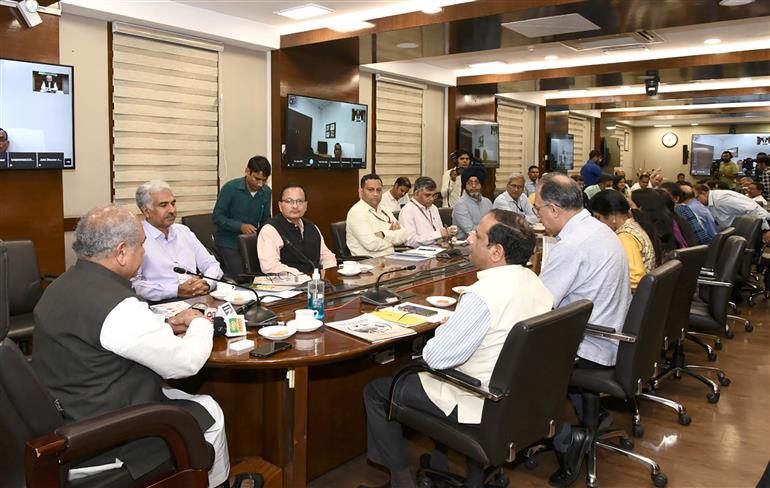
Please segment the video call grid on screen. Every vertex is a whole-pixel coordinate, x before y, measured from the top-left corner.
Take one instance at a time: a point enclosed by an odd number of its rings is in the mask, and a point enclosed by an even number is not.
[[[0,152],[0,170],[31,169],[70,169],[75,167],[73,120],[73,68],[69,66],[0,59],[0,126],[8,135],[8,146],[4,152]]]
[[[287,117],[285,165],[291,167],[310,168],[366,169],[367,119],[368,105],[289,94],[287,98]]]

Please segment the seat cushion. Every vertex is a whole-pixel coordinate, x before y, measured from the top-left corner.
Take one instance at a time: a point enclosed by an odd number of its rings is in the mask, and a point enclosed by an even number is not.
[[[32,312],[10,316],[10,329],[7,336],[16,341],[32,338],[35,326],[33,315]]]
[[[708,305],[706,303],[694,300],[691,305],[690,310],[690,317],[689,322],[692,327],[697,329],[718,330],[722,329],[723,325],[718,323],[709,313]]]
[[[598,369],[580,368],[574,368],[570,382],[570,386],[596,393],[604,393],[616,398],[624,400],[627,399],[627,395],[619,383],[615,379],[615,368]]]

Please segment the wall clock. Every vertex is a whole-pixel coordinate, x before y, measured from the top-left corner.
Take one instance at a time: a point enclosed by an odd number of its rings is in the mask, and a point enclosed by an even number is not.
[[[666,132],[662,137],[661,141],[664,146],[668,148],[674,147],[677,143],[678,142],[678,138],[676,134],[672,132]]]

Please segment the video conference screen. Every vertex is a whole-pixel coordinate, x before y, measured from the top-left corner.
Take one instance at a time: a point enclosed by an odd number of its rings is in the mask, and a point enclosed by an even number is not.
[[[0,144],[0,170],[69,169],[75,168],[73,119],[73,67],[67,66],[0,59]]]
[[[748,158],[755,159],[759,152],[770,153],[770,133],[747,133],[743,134],[692,134],[691,175],[706,176],[711,174],[712,165],[715,160],[719,159],[724,151],[731,151],[734,161],[738,162]]]
[[[574,135],[570,134],[553,134],[550,139],[549,150],[550,170],[557,171],[565,173],[569,170],[574,169]]]
[[[288,167],[307,168],[348,168],[359,169],[366,168],[367,114],[368,109],[367,105],[288,94],[287,100],[286,146],[283,164]]]
[[[499,124],[495,122],[484,121],[469,119],[461,119],[460,122],[458,138],[458,147],[468,150],[471,152],[475,161],[481,163],[484,167],[496,168],[500,166],[499,155]]]

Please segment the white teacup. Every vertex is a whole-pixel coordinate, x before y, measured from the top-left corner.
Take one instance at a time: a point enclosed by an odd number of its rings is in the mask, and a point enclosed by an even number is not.
[[[360,266],[359,262],[355,261],[343,261],[342,265],[343,263],[342,269],[347,273],[355,273],[360,271]]]
[[[229,293],[234,292],[235,288],[232,284],[224,283],[220,283],[217,283],[217,290],[222,293]]]
[[[310,309],[300,309],[295,311],[295,322],[298,327],[309,327],[313,325],[318,315],[318,311]]]

